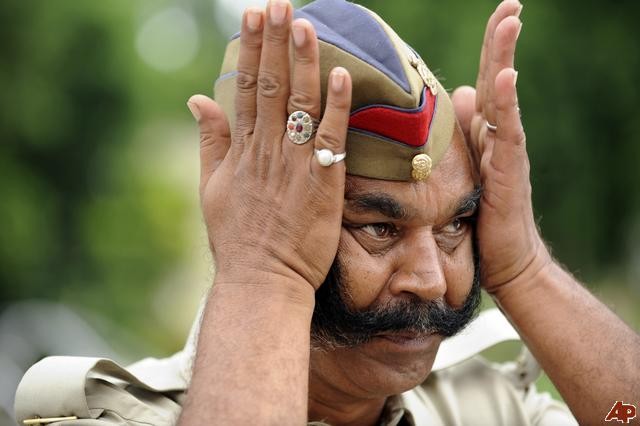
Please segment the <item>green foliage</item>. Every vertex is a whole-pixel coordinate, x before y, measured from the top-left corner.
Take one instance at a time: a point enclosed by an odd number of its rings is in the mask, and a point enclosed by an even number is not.
[[[3,300],[31,296],[55,297],[60,287],[75,280],[70,275],[84,275],[92,266],[85,249],[87,241],[76,229],[82,204],[104,189],[95,172],[101,146],[124,142],[119,136],[128,129],[131,101],[127,79],[133,55],[122,51],[127,45],[113,24],[124,18],[117,8],[110,9],[92,3],[78,4],[73,7],[45,2],[34,8],[25,2],[8,2],[1,7],[2,48],[4,93],[2,107],[1,179],[3,207],[0,211],[2,225],[0,268]]]
[[[0,7],[0,35],[4,41],[0,47],[0,81],[4,82],[0,106],[1,113],[0,132],[0,224],[0,304],[33,297],[65,301],[87,312],[95,312],[143,335],[149,325],[150,301],[159,283],[177,267],[194,243],[184,231],[184,222],[194,215],[196,186],[185,188],[170,179],[171,164],[149,167],[157,163],[164,153],[175,149],[175,141],[168,140],[161,126],[151,140],[144,127],[173,122],[172,128],[193,124],[184,103],[193,92],[209,93],[223,40],[213,29],[202,31],[201,54],[188,69],[171,74],[155,72],[140,61],[135,50],[136,12],[147,13],[142,4],[125,1],[97,2],[67,2],[4,2]],[[191,133],[188,140],[176,141],[196,148],[184,169],[193,170],[197,165],[197,139]],[[172,349],[178,344],[160,333],[146,335],[151,341]],[[204,16],[213,16],[208,7]],[[149,3],[159,9],[164,4]]]

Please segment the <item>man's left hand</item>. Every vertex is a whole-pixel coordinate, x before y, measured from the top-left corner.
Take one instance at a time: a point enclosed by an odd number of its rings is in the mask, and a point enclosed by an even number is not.
[[[483,287],[491,293],[495,293],[503,286],[521,278],[530,276],[550,262],[550,257],[535,225],[531,199],[531,186],[529,176],[529,161],[526,149],[526,138],[520,118],[516,89],[517,72],[513,69],[516,44],[522,25],[519,16],[522,6],[517,0],[509,0],[501,2],[488,22],[482,49],[476,89],[469,87],[458,88],[452,96],[457,115],[479,171],[483,192],[478,218],[477,233],[480,255]]]

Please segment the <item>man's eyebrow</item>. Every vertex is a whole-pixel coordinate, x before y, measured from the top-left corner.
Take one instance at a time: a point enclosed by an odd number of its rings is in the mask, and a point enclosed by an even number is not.
[[[458,203],[455,212],[454,216],[459,216],[468,213],[477,211],[480,201],[482,194],[482,186],[477,186],[474,190],[465,195]]]
[[[366,193],[348,194],[345,198],[351,208],[359,212],[370,212],[379,213],[390,218],[397,220],[401,220],[407,218],[409,214],[406,208],[401,205],[395,198],[385,193],[373,192]]]

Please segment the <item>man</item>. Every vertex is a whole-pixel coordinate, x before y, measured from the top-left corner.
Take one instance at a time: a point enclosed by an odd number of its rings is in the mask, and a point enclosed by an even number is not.
[[[41,362],[29,370],[17,394],[18,419],[73,416],[86,424],[302,424],[315,421],[338,425],[409,424],[575,424],[566,408],[537,393],[528,380],[521,384],[507,369],[490,365],[476,357],[432,373],[437,352],[474,317],[480,284],[492,295],[556,385],[574,416],[583,424],[602,422],[615,400],[634,401],[638,394],[640,338],[584,289],[552,259],[538,233],[532,214],[525,139],[519,116],[513,60],[519,30],[521,5],[515,0],[501,2],[487,25],[476,89],[458,88],[451,100],[424,63],[379,17],[364,8],[339,0],[319,0],[300,10],[296,21],[286,0],[272,0],[265,11],[251,8],[245,13],[240,37],[230,43],[216,88],[217,103],[203,96],[195,96],[188,103],[201,128],[201,204],[216,265],[216,280],[207,298],[199,328],[185,353],[169,360],[143,362],[126,371],[105,360],[59,358]],[[59,392],[46,391],[55,381],[59,377]]]

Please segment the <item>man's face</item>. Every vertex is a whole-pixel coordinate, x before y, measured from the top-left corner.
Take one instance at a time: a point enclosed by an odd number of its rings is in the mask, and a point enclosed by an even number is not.
[[[459,331],[475,314],[479,300],[479,287],[473,244],[473,221],[479,200],[466,148],[461,133],[456,131],[451,145],[442,161],[425,182],[394,182],[349,176],[347,180],[342,232],[337,258],[326,281],[316,294],[316,307],[312,324],[312,335],[316,348],[311,357],[312,391],[315,379],[339,388],[343,391],[365,397],[385,396],[409,389],[422,382],[429,373],[441,340]]]

